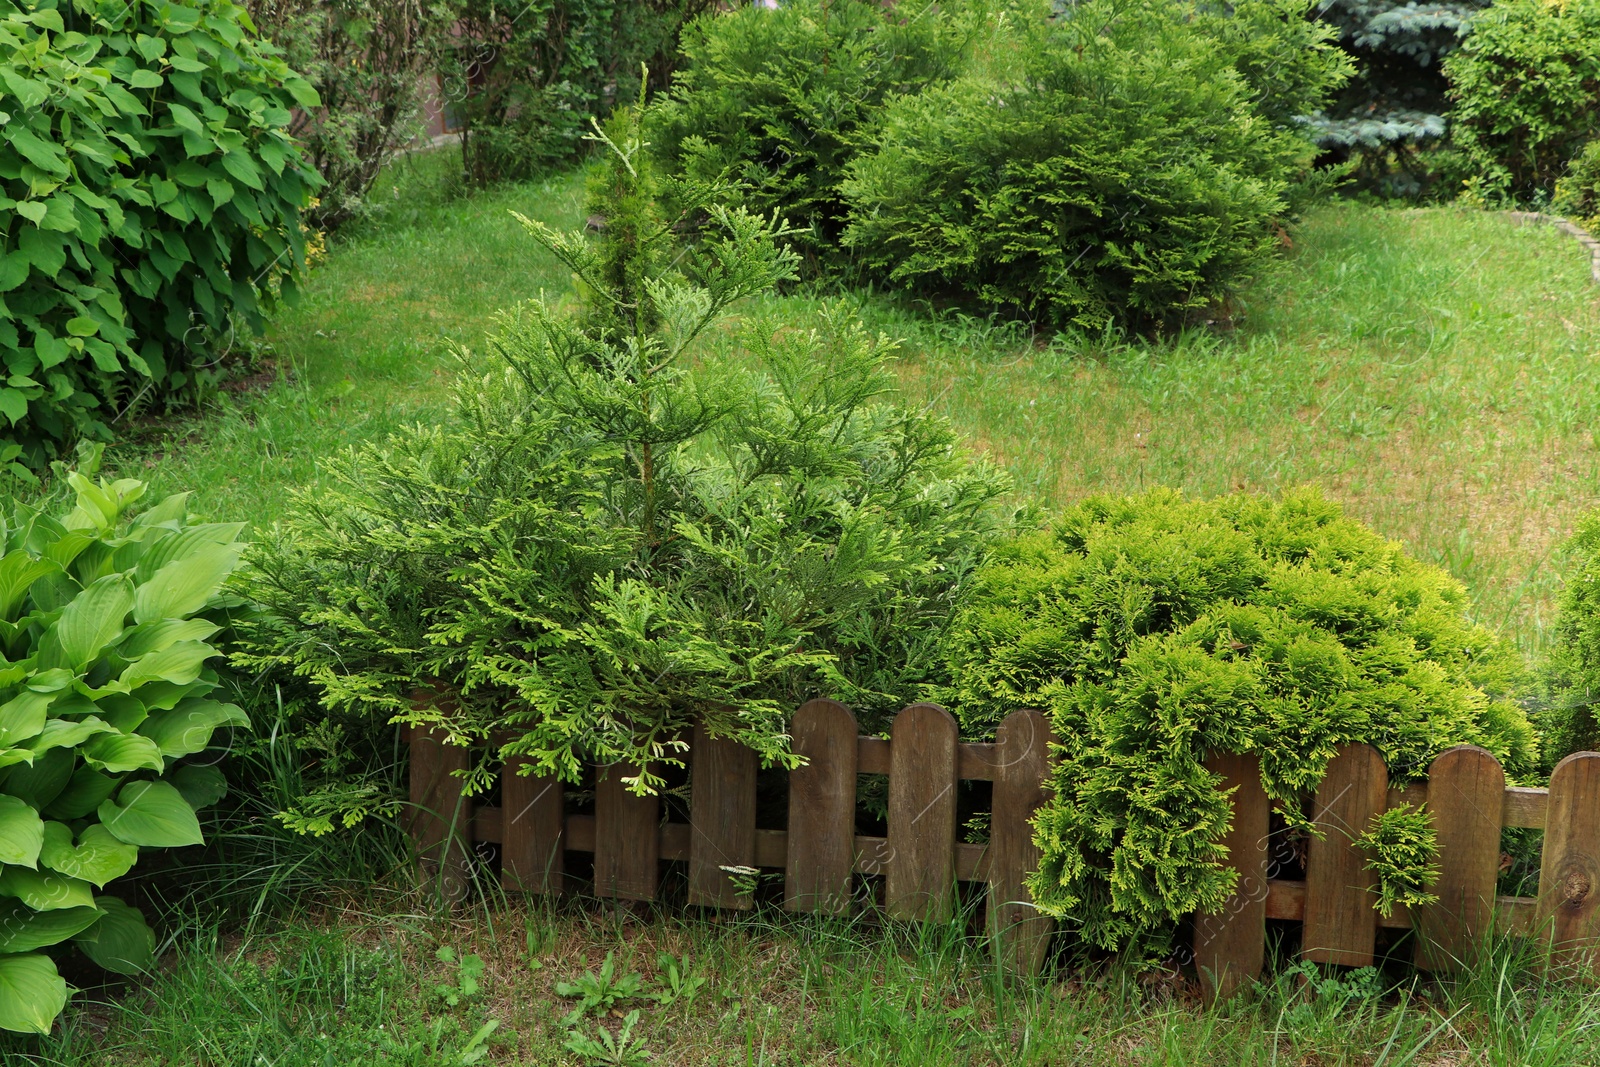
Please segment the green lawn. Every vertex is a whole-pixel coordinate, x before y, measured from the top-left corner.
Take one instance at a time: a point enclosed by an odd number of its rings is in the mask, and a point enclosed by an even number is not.
[[[1357,982],[1305,987],[1289,976],[1227,1011],[1200,1013],[1184,984],[1107,965],[1065,968],[1036,983],[996,984],[979,940],[962,930],[820,926],[767,915],[730,921],[611,912],[573,901],[553,912],[501,906],[441,920],[385,901],[298,919],[250,937],[179,935],[162,973],[130,990],[89,991],[48,1040],[0,1042],[0,1059],[57,1064],[157,1065],[567,1064],[604,1062],[563,1052],[572,1002],[554,995],[616,950],[619,976],[640,973],[646,993],[668,988],[662,951],[703,984],[671,1004],[634,997],[603,1017],[611,1033],[638,1007],[637,1035],[659,1064],[1011,1064],[1457,1067],[1600,1063],[1600,1002],[1590,983],[1542,982],[1509,955],[1460,984],[1433,985],[1410,978],[1381,995]],[[1595,368],[1600,351],[1600,301],[1577,245],[1546,228],[1517,226],[1501,216],[1448,209],[1401,211],[1345,205],[1320,208],[1298,229],[1284,262],[1239,299],[1229,321],[1159,344],[1112,336],[1041,343],[1004,324],[926,315],[885,296],[862,298],[861,317],[905,341],[900,371],[906,391],[947,413],[978,448],[1011,470],[1021,491],[1058,504],[1091,493],[1173,484],[1200,495],[1314,482],[1385,533],[1451,570],[1473,589],[1481,616],[1514,637],[1531,657],[1542,647],[1560,577],[1554,552],[1581,510],[1600,504]],[[581,221],[581,183],[575,175],[461,200],[440,192],[449,157],[419,158],[396,171],[388,218],[338,243],[269,338],[276,377],[264,390],[227,393],[200,414],[143,427],[108,453],[118,471],[151,479],[160,493],[191,488],[202,512],[270,524],[296,486],[315,491],[323,458],[344,446],[447,416],[452,342],[477,347],[495,309],[543,291],[560,298],[569,281],[508,216],[513,209],[564,226]],[[816,298],[798,294],[747,309],[803,324]],[[484,961],[475,992],[438,948]]]

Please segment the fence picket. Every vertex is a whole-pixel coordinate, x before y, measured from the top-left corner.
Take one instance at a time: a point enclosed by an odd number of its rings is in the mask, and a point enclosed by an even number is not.
[[[501,776],[501,884],[506,890],[543,894],[560,892],[563,887],[564,865],[564,786],[553,776],[520,773],[528,761],[517,757],[506,759]]]
[[[725,866],[753,867],[756,859],[756,753],[747,747],[729,739],[713,739],[697,724],[692,745],[691,818],[688,899],[690,904],[728,908],[746,909],[754,906],[751,893],[739,891]]]
[[[1240,873],[1236,890],[1219,911],[1196,916],[1194,939],[1195,963],[1207,1004],[1226,999],[1259,976],[1265,962],[1265,929],[1268,887],[1270,803],[1261,782],[1259,757],[1254,754],[1216,753],[1206,760],[1206,768],[1224,779],[1219,788],[1232,793],[1233,819],[1223,842],[1228,851],[1228,863]]]
[[[1049,767],[1050,726],[1042,712],[1030,709],[1014,712],[1001,723],[997,733],[997,753],[990,821],[988,914],[1001,966],[1018,974],[1034,974],[1041,968],[1055,922],[1032,906],[1024,878],[1038,866],[1040,852],[1033,839],[1032,816],[1045,799],[1044,786]]]
[[[469,831],[471,809],[461,793],[462,779],[456,775],[468,768],[469,754],[466,748],[445,744],[446,733],[412,726],[410,733],[408,778],[410,806],[410,832],[416,846],[420,875],[425,885],[431,885],[445,901],[454,903],[465,896],[468,881]]]
[[[1500,855],[1500,835],[1505,782],[1504,771],[1491,753],[1477,746],[1464,745],[1450,748],[1435,758],[1429,769],[1427,803],[1437,834],[1439,849],[1439,875],[1431,890],[1438,898],[1437,903],[1415,910],[1417,933],[1415,961],[1419,967],[1436,971],[1451,971],[1468,961],[1477,938],[1488,930],[1493,920]]]
[[[944,709],[934,704],[915,704],[901,711],[892,724],[888,811],[888,845],[890,852],[885,891],[886,908],[891,918],[942,921],[952,914],[955,884],[956,800],[958,729],[955,719]]]
[[[621,765],[598,768],[595,797],[594,881],[596,896],[620,899],[647,901],[655,899],[659,881],[660,835],[660,796],[638,796],[628,790],[622,779],[635,769]]]
[[[1566,756],[1555,768],[1550,778],[1548,812],[1541,868],[1539,903],[1540,932],[1548,932],[1556,960],[1569,963],[1598,963],[1593,957],[1600,937],[1600,801],[1600,753],[1582,752]]]
[[[1315,796],[1314,820],[1319,832],[1309,841],[1302,956],[1315,962],[1361,967],[1373,964],[1378,915],[1373,906],[1375,877],[1366,867],[1366,856],[1355,842],[1369,828],[1373,817],[1385,810],[1387,799],[1387,770],[1380,755],[1371,746],[1360,744],[1343,747],[1331,762]]]
[[[798,709],[791,728],[793,750],[807,761],[790,773],[785,895],[785,906],[788,911],[845,914],[851,899],[857,783],[857,722],[848,708],[832,700],[818,699],[807,702]]]

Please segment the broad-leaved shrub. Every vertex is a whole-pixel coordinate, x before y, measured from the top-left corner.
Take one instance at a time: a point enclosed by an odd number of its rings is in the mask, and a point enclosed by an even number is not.
[[[251,572],[250,593],[268,608],[254,639],[253,663],[291,669],[317,684],[327,705],[443,729],[460,744],[510,733],[500,752],[525,756],[538,771],[573,779],[585,761],[637,765],[636,789],[658,787],[657,765],[681,759],[679,737],[694,723],[753,748],[766,761],[789,761],[787,722],[798,702],[824,693],[859,704],[869,729],[940,676],[940,643],[955,596],[1000,520],[993,507],[1004,481],[959,455],[949,426],[922,407],[895,404],[885,366],[894,348],[836,306],[808,327],[751,317],[739,330],[723,323],[728,307],[793,275],[796,255],[776,244],[783,231],[770,220],[710,198],[685,205],[699,225],[663,211],[634,110],[613,122],[589,207],[606,220],[598,238],[524,222],[531,234],[574,272],[583,304],[576,315],[540,299],[503,313],[490,336],[491,362],[468,356],[451,425],[418,427],[331,463],[329,483],[303,495]]]
[[[1185,5],[1093,3],[1075,5],[1055,23],[1034,29],[1011,74],[976,74],[895,101],[884,118],[877,151],[856,158],[844,187],[851,218],[843,239],[862,263],[898,285],[929,295],[1019,312],[1055,326],[1160,325],[1225,298],[1279,247],[1293,189],[1315,154],[1307,137],[1279,114],[1261,110],[1242,66],[1277,69],[1266,57],[1212,31],[1213,18],[1190,19]],[[1324,40],[1304,45],[1338,73],[1345,63]]]
[[[47,1033],[69,992],[53,961],[73,945],[106,970],[134,974],[151,966],[155,939],[138,910],[101,890],[134,867],[141,849],[199,845],[203,839],[196,812],[224,796],[226,783],[206,751],[220,728],[249,726],[239,707],[214,699],[218,678],[209,663],[219,654],[210,641],[227,619],[222,586],[240,560],[239,524],[200,523],[189,517],[184,493],[135,513],[145,487],[134,480],[93,480],[80,471],[66,475],[76,504],[59,516],[13,501],[0,522],[0,914],[0,1029]]]
[[[1571,752],[1600,750],[1600,716],[1596,709],[1600,699],[1600,513],[1587,514],[1565,548],[1564,586],[1560,597],[1552,651],[1547,668],[1550,691],[1538,717],[1544,744],[1544,763],[1547,770]]]
[[[1557,182],[1552,206],[1555,211],[1587,224],[1593,232],[1600,229],[1596,222],[1600,217],[1600,137],[1595,138],[1571,161],[1566,172]]]
[[[241,8],[227,0],[0,0],[0,357],[7,373],[0,387],[0,438],[18,442],[35,466],[76,436],[101,437],[133,405],[192,391],[213,369],[236,324],[260,330],[263,316],[292,291],[303,254],[299,215],[316,180],[287,131],[292,105],[314,105],[316,97],[271,48],[255,40]]]
[[[1035,820],[1043,861],[1029,884],[1039,906],[1068,919],[1091,944],[1112,948],[1156,946],[1182,914],[1221,906],[1237,882],[1219,842],[1231,819],[1231,804],[1202,762],[1213,752],[1255,753],[1260,759],[1263,786],[1290,825],[1306,825],[1303,803],[1340,745],[1363,741],[1381,752],[1396,783],[1424,775],[1432,758],[1451,744],[1472,743],[1491,750],[1512,776],[1532,771],[1537,757],[1534,731],[1512,696],[1521,667],[1508,642],[1469,620],[1466,593],[1445,571],[1416,561],[1310,489],[1275,500],[1248,495],[1193,502],[1168,489],[1128,498],[1095,497],[1069,509],[1051,528],[993,549],[950,633],[952,685],[946,697],[969,734],[983,735],[1016,707],[1048,708],[1060,749],[1049,798]],[[1425,891],[1431,843],[1415,822],[1397,817],[1369,832],[1385,905],[1416,903]]]
[[[1473,20],[1472,33],[1444,64],[1455,105],[1452,114],[1455,138],[1481,168],[1483,191],[1524,199],[1549,193],[1568,164],[1588,140],[1600,135],[1600,0],[1499,0]]]
[[[892,99],[953,78],[959,71],[967,30],[964,22],[943,13],[949,5],[919,2],[888,5],[871,0],[792,0],[775,9],[756,4],[705,14],[685,29],[682,42],[685,63],[675,80],[671,98],[655,108],[649,138],[652,148],[670,173],[699,181],[736,183],[742,205],[760,215],[778,211],[811,253],[835,248],[846,217],[840,189],[848,162],[874,142],[882,109]]]

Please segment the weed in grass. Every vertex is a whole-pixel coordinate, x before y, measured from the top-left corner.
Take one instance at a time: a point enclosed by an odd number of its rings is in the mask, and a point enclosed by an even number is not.
[[[629,1012],[623,1019],[620,1029],[614,1034],[602,1023],[596,1023],[594,1036],[579,1030],[570,1031],[562,1046],[572,1052],[588,1067],[641,1067],[652,1058],[642,1038],[634,1038],[633,1032],[641,1013],[636,1009]]]
[[[637,972],[616,976],[615,952],[608,952],[598,972],[588,972],[573,982],[557,982],[554,987],[556,994],[562,997],[578,999],[578,1003],[563,1021],[568,1025],[574,1025],[582,1020],[588,1013],[597,1009],[602,1013],[612,1010],[620,1002],[641,997],[644,990],[643,977]]]

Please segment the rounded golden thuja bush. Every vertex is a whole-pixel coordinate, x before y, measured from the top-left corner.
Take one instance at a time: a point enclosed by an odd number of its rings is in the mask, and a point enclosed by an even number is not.
[[[1050,528],[1011,541],[991,553],[950,633],[951,701],[970,735],[988,735],[1007,712],[1026,705],[1049,709],[1059,746],[1049,799],[1035,820],[1043,861],[1030,886],[1039,906],[1076,924],[1087,943],[1108,948],[1158,948],[1181,915],[1221,905],[1236,884],[1220,842],[1232,819],[1230,802],[1203,761],[1214,752],[1257,753],[1265,789],[1289,824],[1305,825],[1301,803],[1340,746],[1361,741],[1379,750],[1397,781],[1420,777],[1437,753],[1460,742],[1484,746],[1515,776],[1536,766],[1535,733],[1513,696],[1521,664],[1508,642],[1469,620],[1467,595],[1455,578],[1413,558],[1309,489],[1270,499],[1245,495],[1198,502],[1164,489],[1141,496],[1092,498],[1068,510]],[[1425,887],[1429,840],[1375,826],[1371,835],[1385,903],[1414,902]]]

